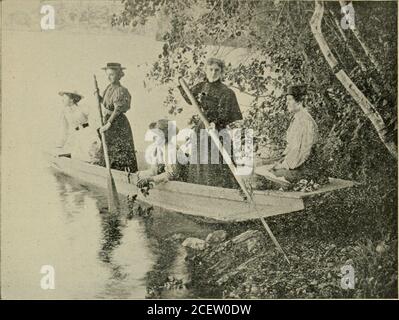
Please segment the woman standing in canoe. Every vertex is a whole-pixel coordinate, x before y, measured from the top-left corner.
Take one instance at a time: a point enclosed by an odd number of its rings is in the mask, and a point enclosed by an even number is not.
[[[191,90],[192,93],[197,100],[206,118],[216,130],[220,131],[227,128],[232,122],[243,119],[234,91],[223,84],[221,79],[224,71],[224,63],[221,59],[211,58],[207,61],[205,70],[206,76],[206,80],[195,85]],[[199,146],[205,142],[200,137],[201,130],[205,128],[203,123],[200,121],[194,124],[194,130],[196,134],[196,150],[192,151],[196,153],[196,163],[189,163],[188,181],[194,183],[231,188],[238,188],[237,183],[227,164],[224,164],[220,154],[218,162],[212,161],[212,156],[217,148],[208,136],[208,150],[207,155],[200,155],[200,151],[205,149]],[[178,86],[187,103],[191,105],[190,101],[182,88]],[[230,148],[228,152],[232,154],[229,144],[224,141],[224,148]],[[207,160],[204,164],[203,157],[207,156]]]
[[[130,108],[131,104],[131,96],[128,90],[120,84],[120,80],[124,75],[124,68],[118,63],[108,63],[103,69],[106,73],[110,83],[104,91],[103,95],[100,99],[102,103],[102,108],[104,124],[99,130],[104,132],[110,159],[111,168],[119,170],[123,170],[127,169],[134,173],[138,170],[133,138],[132,131],[128,120],[125,114]],[[99,160],[97,164],[105,166],[103,151],[101,149],[98,155]]]

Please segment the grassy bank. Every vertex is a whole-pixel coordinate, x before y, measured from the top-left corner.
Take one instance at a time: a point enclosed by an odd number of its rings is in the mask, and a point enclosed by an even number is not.
[[[192,280],[195,286],[210,286],[226,298],[397,298],[397,211],[387,201],[384,205],[365,207],[362,203],[360,195],[366,193],[362,187],[350,191],[342,192],[312,200],[308,205],[306,210],[296,214],[284,215],[268,219],[270,226],[291,260],[290,266],[285,262],[281,254],[277,251],[259,223],[231,225],[228,230],[229,238],[225,242],[209,246],[203,251],[193,251],[190,255],[190,267],[194,276]],[[340,269],[344,266],[353,266],[355,283],[353,289],[343,289],[341,285],[342,273]],[[249,238],[239,244],[234,242],[243,232],[247,232]]]

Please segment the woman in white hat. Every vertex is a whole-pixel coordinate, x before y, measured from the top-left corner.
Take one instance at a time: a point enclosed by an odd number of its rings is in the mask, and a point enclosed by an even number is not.
[[[96,160],[96,155],[101,145],[98,135],[95,128],[89,126],[89,113],[88,108],[77,105],[83,96],[75,91],[62,91],[58,93],[62,97],[63,107],[64,107],[61,113],[60,128],[60,136],[57,143],[57,154],[61,154],[69,156],[72,158],[88,162],[92,162]]]

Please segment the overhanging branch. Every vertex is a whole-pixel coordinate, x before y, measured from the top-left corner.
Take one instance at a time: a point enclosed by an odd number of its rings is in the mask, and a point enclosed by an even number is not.
[[[397,160],[397,147],[393,141],[387,139],[387,128],[382,117],[373,105],[349,77],[339,64],[325,39],[321,29],[321,24],[324,13],[324,4],[320,1],[315,1],[315,9],[312,17],[310,21],[311,30],[320,48],[320,49],[328,64],[334,73],[336,77],[341,83],[349,94],[356,102],[373,125],[380,139],[391,154]]]

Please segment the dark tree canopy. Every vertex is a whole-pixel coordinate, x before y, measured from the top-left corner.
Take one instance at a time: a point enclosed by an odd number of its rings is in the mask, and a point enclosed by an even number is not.
[[[228,67],[225,77],[226,84],[254,97],[245,124],[255,129],[257,141],[260,147],[264,145],[281,147],[284,139],[282,133],[287,122],[284,99],[280,92],[290,83],[307,83],[310,91],[306,104],[318,122],[327,159],[332,162],[335,174],[361,179],[365,168],[374,168],[376,157],[369,157],[370,151],[375,152],[381,164],[393,164],[366,116],[337,80],[325,60],[311,32],[309,23],[314,10],[314,3],[309,1],[276,1],[202,0],[176,1],[158,0],[154,1],[124,0],[125,10],[118,16],[113,16],[113,24],[135,27],[156,18],[169,26],[159,36],[164,43],[163,50],[147,76],[161,84],[170,85],[169,96],[164,100],[171,113],[180,112],[182,107],[177,105],[175,85],[179,76],[185,76],[193,85],[202,75],[202,68],[211,45],[214,53],[220,47],[247,48],[248,55]],[[397,36],[396,32],[397,16],[397,2],[368,2],[354,3],[356,29],[365,45],[378,60],[377,66],[372,63],[353,33],[339,28],[342,16],[340,2],[327,2],[322,27],[329,45],[341,66],[380,113],[388,128],[387,134],[392,139],[396,139]]]

